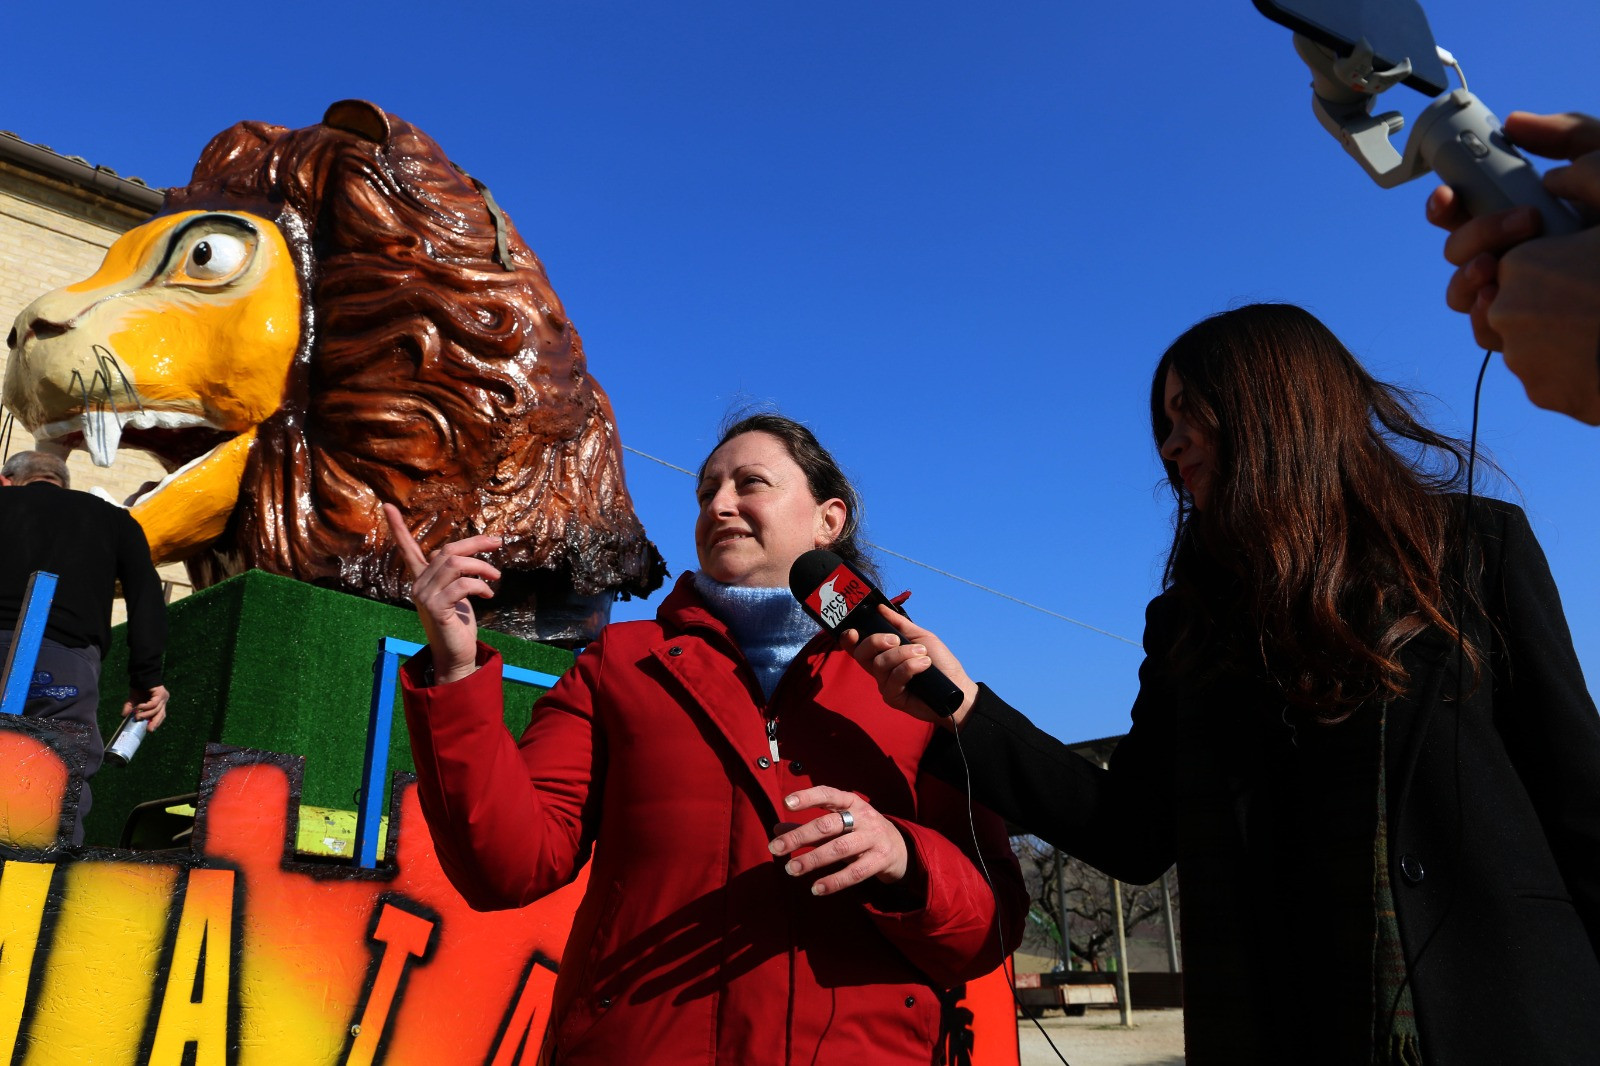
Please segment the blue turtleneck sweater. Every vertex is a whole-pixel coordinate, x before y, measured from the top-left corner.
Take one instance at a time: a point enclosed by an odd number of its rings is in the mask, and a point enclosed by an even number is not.
[[[820,629],[787,588],[732,586],[720,583],[697,571],[693,576],[693,584],[711,612],[726,625],[756,674],[765,696],[769,701],[782,674],[801,649]]]

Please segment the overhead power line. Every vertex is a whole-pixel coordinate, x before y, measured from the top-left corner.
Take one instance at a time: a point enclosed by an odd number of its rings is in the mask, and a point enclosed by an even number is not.
[[[649,454],[627,445],[623,445],[624,450],[632,453],[659,464],[692,477],[695,476],[695,472],[686,468]]]
[[[1135,647],[1143,647],[1140,643],[1115,633],[1022,599],[895,551],[875,542],[865,541],[869,547],[942,576],[1054,618]],[[696,472],[624,444],[624,450],[671,469],[693,477]]]
[[[1055,618],[1136,647],[1143,647],[1140,643],[1104,629],[1049,609],[910,557],[867,540],[868,545],[876,550],[988,593]]]

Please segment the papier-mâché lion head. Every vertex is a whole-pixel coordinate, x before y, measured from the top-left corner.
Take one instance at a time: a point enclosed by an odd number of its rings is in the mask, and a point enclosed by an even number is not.
[[[4,402],[45,447],[86,449],[103,466],[124,446],[152,452],[169,475],[131,502],[158,562],[184,559],[199,588],[252,566],[385,601],[402,601],[408,582],[379,508],[397,504],[425,550],[477,532],[499,535],[506,543],[493,559],[505,575],[485,613],[487,625],[539,639],[573,641],[592,636],[614,595],[646,594],[660,584],[665,568],[633,512],[609,401],[588,373],[582,346],[539,262],[492,199],[422,132],[365,101],[330,106],[321,124],[297,130],[245,121],[219,134],[205,149],[187,186],[169,191],[161,213],[116,241],[94,276],[41,297],[21,313],[13,331]]]

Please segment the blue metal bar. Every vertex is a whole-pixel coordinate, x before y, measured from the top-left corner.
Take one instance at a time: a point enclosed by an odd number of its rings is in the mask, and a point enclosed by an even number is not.
[[[380,638],[374,666],[374,683],[358,804],[356,834],[356,861],[361,868],[374,868],[377,864],[377,852],[387,774],[394,701],[397,689],[400,660],[420,652],[424,645],[391,637]],[[502,670],[505,681],[547,688],[557,683],[558,676],[504,664]]]
[[[503,663],[502,668],[503,678],[508,681],[539,687],[549,688],[559,680],[559,676],[514,666]],[[386,636],[380,642],[380,650],[395,652],[404,657],[409,657],[421,651],[425,645]]]
[[[409,657],[421,651],[426,645],[416,643],[393,637],[384,637],[379,641],[380,651],[391,651],[403,656]]]
[[[537,687],[550,688],[559,680],[559,676],[503,664],[502,673],[505,680]]]
[[[392,712],[398,678],[399,654],[385,648],[380,640],[379,654],[374,664],[375,677],[367,733],[356,825],[356,848],[357,864],[363,868],[375,868],[377,861],[377,850],[392,725]]]
[[[13,632],[12,640],[0,678],[0,713],[22,714],[35,669],[58,579],[56,574],[44,571],[36,571],[30,575],[17,628]]]

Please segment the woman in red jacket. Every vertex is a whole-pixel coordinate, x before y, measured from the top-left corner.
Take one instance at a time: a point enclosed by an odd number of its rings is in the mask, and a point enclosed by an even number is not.
[[[871,677],[804,615],[786,587],[790,566],[804,551],[825,546],[862,568],[856,495],[832,458],[802,425],[776,415],[756,415],[731,427],[699,472],[696,543],[701,570],[682,576],[654,620],[612,624],[538,704],[519,743],[502,726],[500,659],[478,641],[469,596],[488,596],[498,570],[477,555],[499,546],[496,537],[467,537],[425,560],[393,512],[389,518],[414,570],[413,594],[430,644],[405,670],[405,700],[423,807],[446,872],[468,901],[481,909],[522,906],[568,883],[591,861],[590,879],[561,963],[543,1059],[564,1064],[926,1064],[938,1062],[942,991],[995,969],[1020,938],[1028,900],[1001,821],[980,809],[975,850],[964,795],[919,770],[934,727],[886,708]]]

